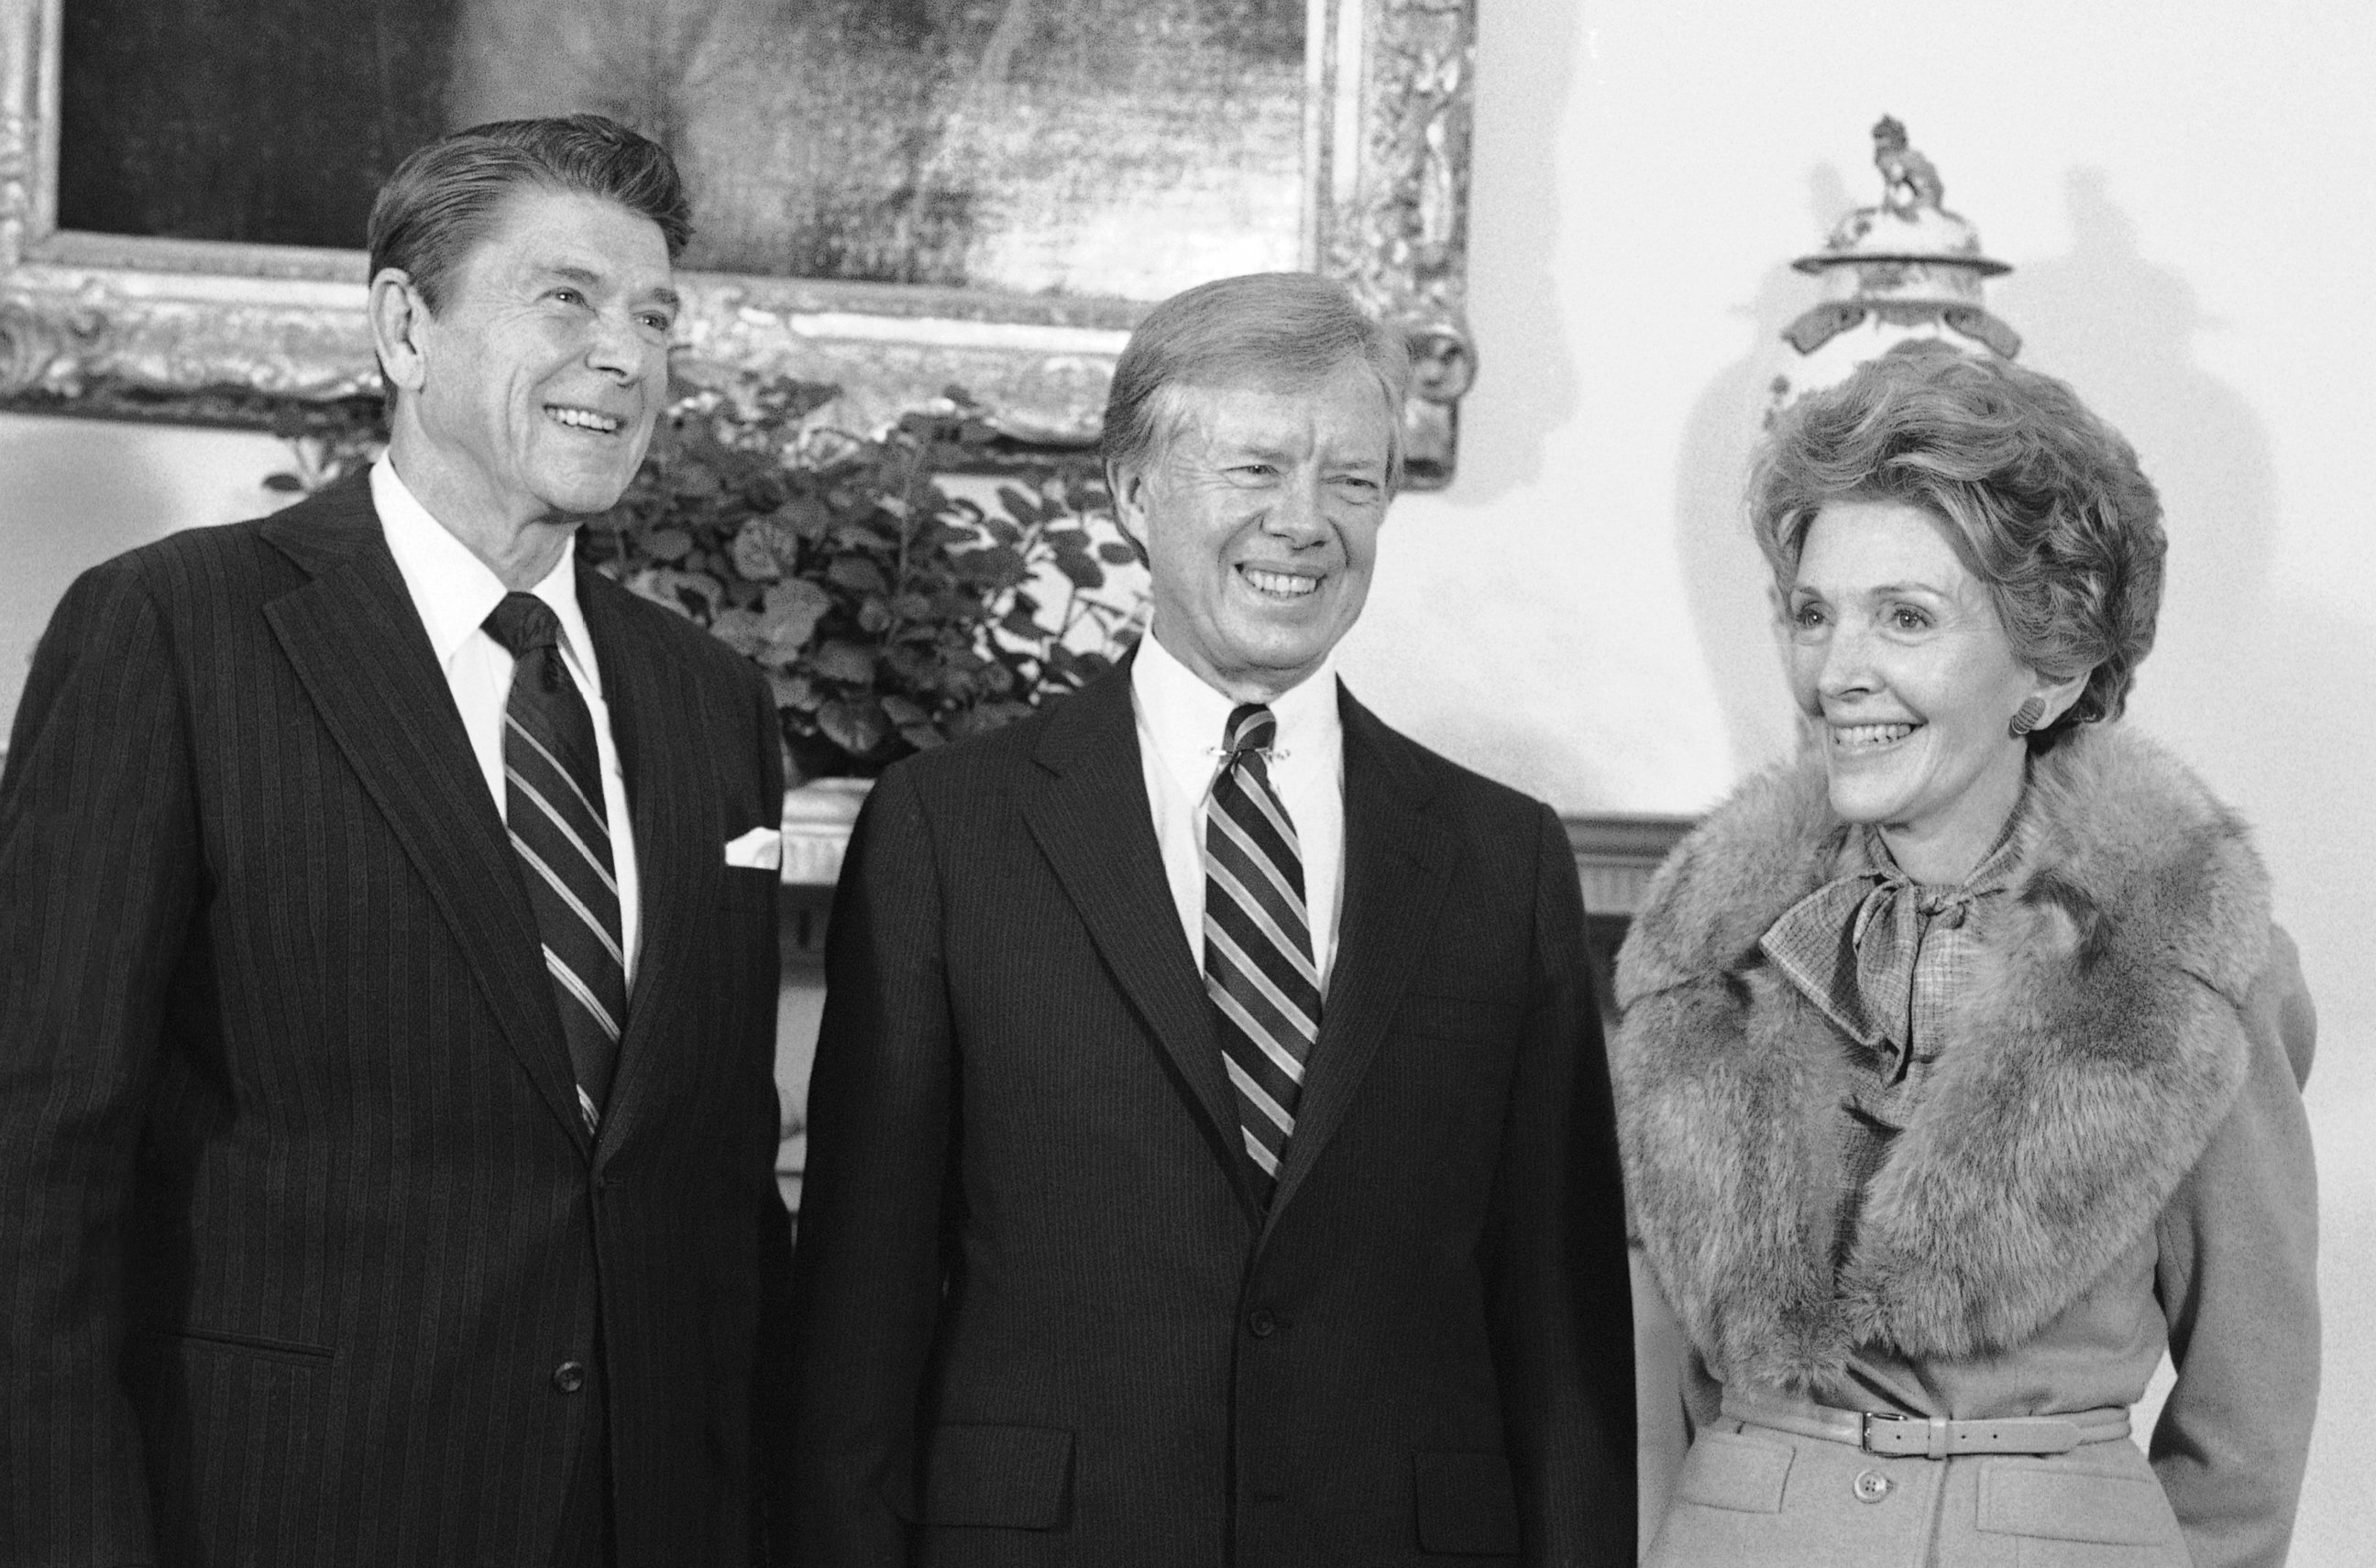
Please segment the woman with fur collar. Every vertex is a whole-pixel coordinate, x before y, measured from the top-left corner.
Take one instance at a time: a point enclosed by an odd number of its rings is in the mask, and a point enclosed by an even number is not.
[[[2113,721],[2153,636],[2165,547],[2157,501],[2127,444],[2051,378],[1925,343],[1894,352],[1785,417],[1753,480],[1752,511],[1783,603],[1790,678],[1809,734],[1800,761],[1751,779],[1681,845],[1658,875],[1620,959],[1613,1066],[1633,1216],[1650,1270],[1690,1339],[1693,1443],[1648,1561],[1655,1568],[1905,1563],[2229,1568],[2283,1562],[2307,1449],[2317,1384],[2314,1178],[2299,1093],[2313,1028],[2291,943],[2271,925],[2267,881],[2241,825],[2183,766]],[[2144,1456],[2127,1420],[2167,1348],[2179,1373]]]

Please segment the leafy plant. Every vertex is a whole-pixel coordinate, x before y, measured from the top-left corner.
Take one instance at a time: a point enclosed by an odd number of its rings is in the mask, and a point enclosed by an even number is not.
[[[780,379],[741,389],[695,391],[674,407],[651,457],[616,506],[580,532],[581,555],[634,590],[690,616],[763,668],[775,689],[790,757],[801,777],[875,772],[899,756],[1000,726],[1102,673],[1135,636],[1139,597],[1115,572],[1136,564],[1137,552],[1111,525],[1102,482],[1086,457],[1045,459],[993,486],[944,477],[980,468],[999,437],[978,405],[956,389],[873,439],[813,425],[809,417],[837,395],[833,386]]]
[[[734,387],[687,389],[674,402],[640,471],[612,510],[589,519],[577,537],[580,556],[629,588],[695,621],[762,668],[774,688],[794,778],[873,774],[900,756],[1005,724],[1107,671],[1138,633],[1137,552],[1113,525],[1101,477],[1087,454],[1012,457],[980,407],[957,388],[873,438],[820,426],[811,418],[838,396],[836,387],[785,378]],[[281,432],[296,454],[297,469],[266,481],[276,491],[312,492],[368,460],[386,438],[370,410],[315,410]],[[1000,480],[969,477],[1001,463]]]
[[[318,403],[288,401],[274,408],[269,430],[290,447],[295,469],[267,475],[262,482],[267,489],[291,497],[313,493],[374,461],[387,442],[385,404],[375,396]]]

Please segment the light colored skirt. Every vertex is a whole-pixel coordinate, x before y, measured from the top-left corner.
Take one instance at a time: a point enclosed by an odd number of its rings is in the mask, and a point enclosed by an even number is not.
[[[2146,1459],[2126,1437],[2089,1442],[2062,1454],[1967,1454],[1941,1458],[1875,1454],[1847,1443],[1728,1417],[1700,1429],[1681,1469],[1669,1511],[1645,1560],[1645,1568],[2189,1568],[2189,1554],[2173,1512]]]

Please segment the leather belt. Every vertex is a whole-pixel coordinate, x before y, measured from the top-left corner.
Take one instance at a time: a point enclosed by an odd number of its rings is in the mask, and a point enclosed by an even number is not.
[[[1971,1454],[2050,1455],[2068,1452],[2081,1445],[2126,1438],[2132,1430],[2126,1407],[2112,1407],[2049,1417],[2019,1417],[1992,1420],[1958,1420],[1840,1409],[1793,1398],[1727,1389],[1722,1397],[1721,1413],[1730,1420],[1853,1446],[1876,1455],[1939,1459]]]

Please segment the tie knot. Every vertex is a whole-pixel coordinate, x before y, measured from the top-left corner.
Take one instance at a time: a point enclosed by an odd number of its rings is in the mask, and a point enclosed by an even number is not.
[[[1223,750],[1233,760],[1245,754],[1267,752],[1275,742],[1277,726],[1276,717],[1268,706],[1256,703],[1241,704],[1232,710],[1225,725]]]
[[[483,623],[484,629],[517,659],[534,649],[559,646],[561,626],[553,610],[535,594],[516,591],[507,593]]]

